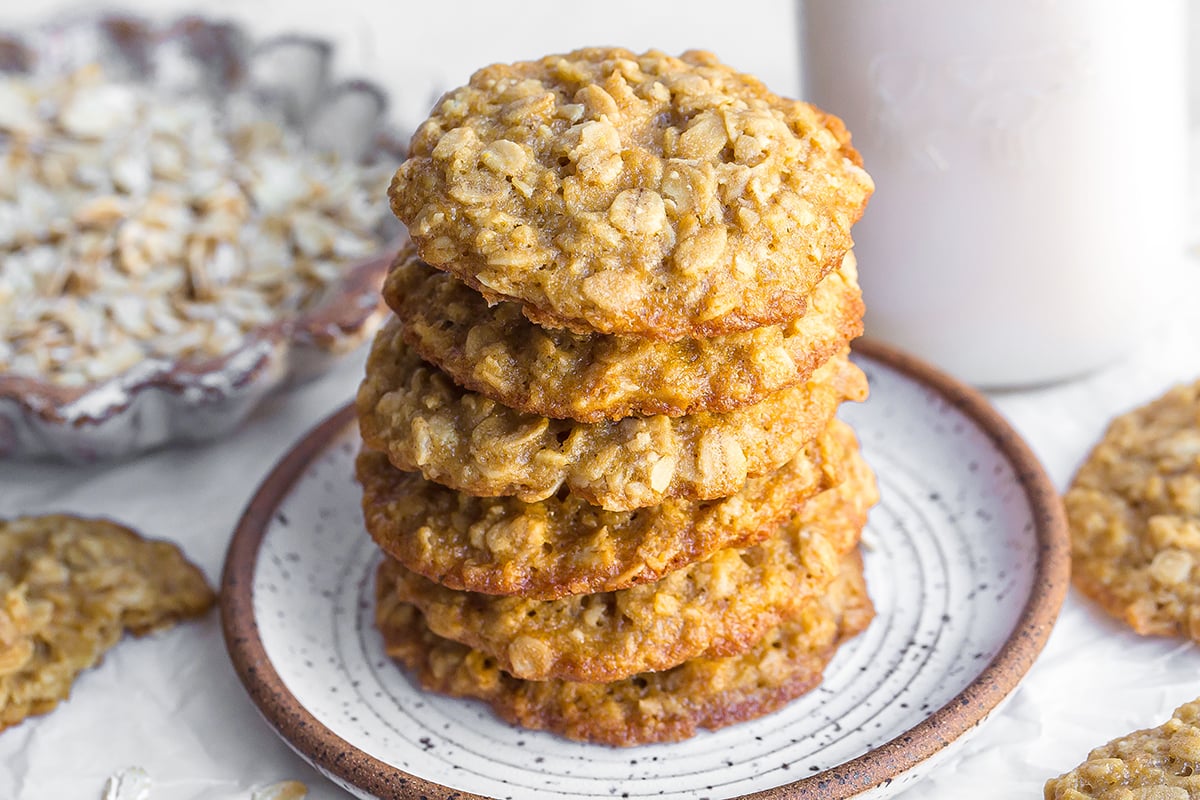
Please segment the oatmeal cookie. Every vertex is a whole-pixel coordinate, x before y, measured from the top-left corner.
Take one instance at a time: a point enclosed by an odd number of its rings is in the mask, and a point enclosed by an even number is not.
[[[399,325],[393,319],[376,338],[356,400],[362,437],[369,448],[386,453],[397,469],[422,472],[427,479],[478,496],[515,496],[529,503],[546,499],[562,488],[611,512],[655,505],[672,496],[706,501],[738,492],[747,479],[779,469],[825,429],[841,401],[866,397],[866,378],[842,353],[818,369],[807,383],[777,392],[758,404],[724,414],[702,413],[680,417],[634,417],[591,425],[520,413],[476,393],[463,390],[441,372],[421,361],[403,342]]]
[[[1195,800],[1200,794],[1200,699],[1179,707],[1170,720],[1158,728],[1138,731],[1092,750],[1084,764],[1061,776],[1047,781],[1044,788],[1044,800]]]
[[[812,294],[806,315],[782,324],[706,339],[683,339],[671,342],[621,335],[581,335],[535,326],[522,315],[518,304],[503,302],[490,307],[479,294],[451,276],[422,264],[411,247],[401,252],[384,286],[384,297],[397,316],[405,341],[425,360],[436,365],[462,386],[523,412],[590,423],[636,415],[681,415],[702,411],[725,412],[758,402],[771,393],[806,381],[815,369],[861,334],[863,309],[853,253],[847,253],[839,269],[822,280]]]
[[[1072,538],[1073,581],[1081,591],[1142,635],[1184,636],[1200,643],[1200,383],[1174,388],[1160,399],[1115,419],[1078,472],[1064,499]]]
[[[777,472],[749,480],[739,493],[714,501],[666,500],[658,506],[627,512],[607,512],[570,495],[529,504],[513,498],[478,498],[448,489],[414,474],[397,471],[382,454],[364,449],[357,459],[357,476],[363,487],[363,511],[367,529],[380,547],[407,568],[451,589],[550,600],[570,595],[611,591],[653,581],[723,548],[749,546],[767,537],[808,498],[840,483],[857,444],[852,429],[835,419],[829,429]]]
[[[608,684],[559,681],[522,681],[503,672],[487,654],[433,634],[416,608],[399,600],[382,574],[377,586],[377,620],[388,654],[409,669],[426,688],[451,696],[479,698],[509,722],[530,728],[549,730],[572,739],[622,746],[681,740],[694,735],[699,728],[715,729],[767,714],[815,687],[838,644],[864,630],[874,614],[862,576],[857,549],[846,557],[838,576],[825,593],[808,601],[796,615],[767,633],[755,646],[743,654],[718,658],[698,658],[663,672],[648,673]]]
[[[692,658],[730,656],[752,647],[771,628],[793,615],[806,600],[821,593],[836,575],[842,557],[856,544],[875,496],[873,477],[861,459],[841,486],[816,496],[770,538],[748,548],[727,548],[653,582],[613,592],[574,596],[547,601],[455,591],[429,581],[392,560],[382,574],[399,601],[417,606],[433,633],[482,651],[510,675],[527,680],[614,681],[642,672],[666,670]]]
[[[19,723],[28,716],[46,713],[67,697],[77,674],[97,664],[126,630],[139,636],[206,612],[216,599],[200,571],[186,560],[177,547],[166,542],[143,539],[134,532],[109,521],[54,515],[0,521],[0,729]]]
[[[708,53],[693,51],[676,58],[654,51],[638,55],[625,50],[594,48],[476,71],[467,85],[446,94],[416,133],[389,190],[392,210],[407,226],[425,262],[451,272],[490,298],[520,301],[533,322],[583,332],[636,334],[664,339],[718,335],[784,321],[803,314],[807,296],[851,247],[850,233],[874,187],[841,121],[807,104],[778,97],[753,78],[733,71]]]

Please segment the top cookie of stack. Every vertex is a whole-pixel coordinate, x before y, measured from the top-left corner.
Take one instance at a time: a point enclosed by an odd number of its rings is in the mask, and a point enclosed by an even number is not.
[[[447,95],[417,132],[389,193],[394,213],[404,222],[424,261],[457,276],[492,301],[517,300],[528,318],[544,326],[588,334],[629,334],[665,340],[719,335],[782,323],[803,315],[808,297],[823,277],[836,268],[852,244],[850,232],[874,187],[840,120],[804,103],[776,97],[755,79],[727,68],[708,53],[690,52],[677,59],[654,51],[640,56],[623,50],[588,49],[535,62],[492,66],[475,73],[469,84]]]

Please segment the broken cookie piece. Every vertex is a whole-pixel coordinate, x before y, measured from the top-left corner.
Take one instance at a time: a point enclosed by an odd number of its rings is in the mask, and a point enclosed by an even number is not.
[[[1072,577],[1077,589],[1142,635],[1180,636],[1200,643],[1200,382],[1175,387],[1156,400],[1116,418],[1080,468],[1064,498],[1072,540]]]
[[[1062,776],[1047,781],[1044,791],[1045,800],[1189,800],[1200,796],[1200,698],[1178,708],[1170,720],[1157,728],[1137,731],[1091,751],[1083,764]]]
[[[140,636],[206,612],[216,599],[203,574],[171,543],[146,539],[117,523],[59,515],[0,520],[0,731],[33,715],[47,713],[69,695],[72,682],[80,672],[97,664],[126,631]]]

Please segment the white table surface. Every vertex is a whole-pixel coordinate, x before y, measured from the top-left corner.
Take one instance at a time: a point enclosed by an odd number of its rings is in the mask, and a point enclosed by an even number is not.
[[[81,676],[70,700],[53,713],[0,734],[0,799],[45,800],[98,798],[107,777],[123,767],[140,766],[155,780],[152,800],[247,800],[252,788],[283,779],[301,779],[316,799],[346,797],[289,751],[255,712],[226,657],[215,612],[207,619],[141,640],[126,639],[98,668]],[[340,3],[337,16],[305,2],[217,0],[206,5],[210,13],[235,15],[264,32],[292,29],[318,30],[341,41],[349,69],[369,72],[396,91],[398,117],[415,119],[435,87],[462,80],[473,65],[593,42],[616,42],[674,50],[705,45],[787,94],[799,87],[793,18],[787,0],[741,0],[742,16],[716,24],[716,0],[690,3],[690,13],[680,19],[630,0],[573,8],[565,23],[550,0],[524,4],[446,3],[419,7],[359,0]],[[1091,747],[1136,728],[1160,724],[1178,704],[1200,695],[1200,648],[1179,641],[1142,639],[1103,616],[1072,590],[1049,644],[1014,697],[961,750],[904,797],[947,800],[965,797],[1039,797],[1044,780],[1074,766]],[[362,371],[359,353],[326,377],[263,406],[235,436],[210,445],[168,450],[115,466],[84,468],[0,462],[0,517],[56,511],[112,516],[157,537],[174,539],[216,584],[232,527],[258,483],[282,454],[317,421],[351,397]],[[1121,363],[1083,379],[1034,390],[990,394],[995,403],[1026,438],[1061,488],[1112,415],[1152,398],[1174,383],[1200,378],[1200,311],[1164,319],[1161,328]],[[44,14],[46,4],[13,4],[0,8],[0,26]],[[190,4],[137,0],[126,7],[182,10]],[[1195,265],[1179,295],[1196,297]],[[536,23],[532,28],[516,24],[514,6]],[[442,30],[446,37],[423,35],[423,30]]]

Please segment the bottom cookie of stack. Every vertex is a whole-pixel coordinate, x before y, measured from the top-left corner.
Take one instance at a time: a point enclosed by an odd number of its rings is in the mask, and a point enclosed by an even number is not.
[[[494,659],[475,649],[432,633],[417,608],[398,599],[392,587],[394,562],[384,561],[377,577],[376,621],[389,655],[408,668],[425,688],[451,696],[476,698],[489,704],[502,718],[525,727],[551,731],[572,739],[622,746],[681,740],[694,735],[699,728],[715,729],[770,713],[820,684],[824,669],[840,644],[863,630],[875,613],[866,592],[859,551],[853,550],[843,558],[839,573],[826,591],[803,604],[796,615],[772,629],[754,646],[739,655],[695,658],[666,671],[645,673],[611,683],[588,683],[559,680],[531,681],[517,679],[500,670]]]

